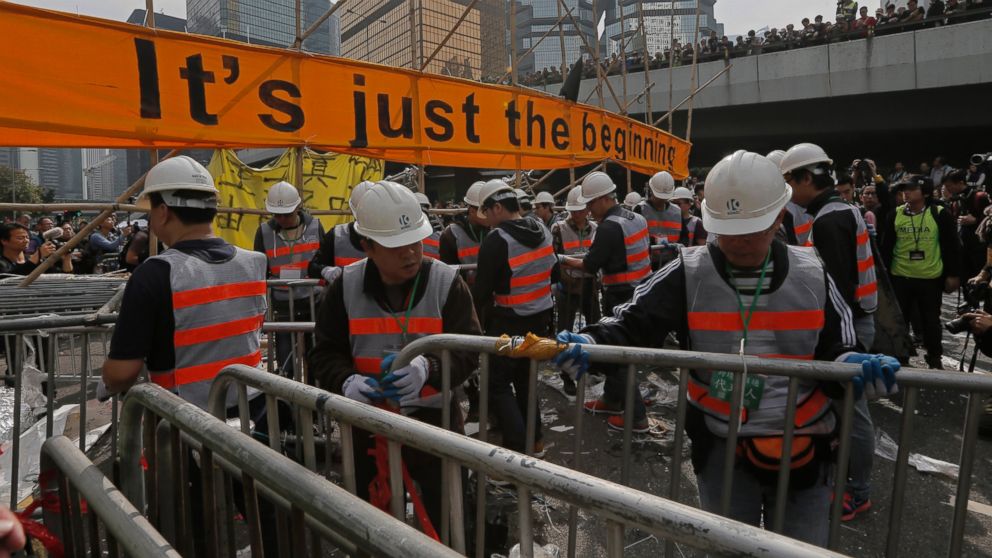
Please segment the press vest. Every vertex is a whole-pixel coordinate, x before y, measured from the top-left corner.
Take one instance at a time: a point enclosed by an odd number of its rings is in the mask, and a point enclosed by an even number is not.
[[[440,239],[441,233],[438,231],[434,231],[429,237],[423,240],[423,256],[436,260],[440,260]]]
[[[791,201],[786,204],[786,208],[792,217],[793,223],[793,232],[796,238],[796,246],[809,246],[808,240],[812,229],[813,217],[807,213],[805,209]]]
[[[350,264],[360,261],[366,257],[365,253],[361,250],[355,248],[350,239],[349,224],[340,224],[335,226],[332,231],[334,243],[334,265],[338,267],[344,267]]]
[[[299,239],[292,241],[284,240],[267,221],[261,224],[261,234],[271,276],[279,278],[284,270],[297,270],[299,279],[305,277],[307,268],[310,262],[318,250],[320,241],[320,221],[312,217],[306,225]],[[273,299],[278,300],[289,300],[289,288],[284,286],[273,287]],[[294,299],[300,299],[309,297],[314,288],[309,287],[293,288]]]
[[[170,281],[175,327],[173,338],[175,353],[175,367],[172,371],[150,372],[151,381],[176,393],[184,399],[205,409],[211,382],[221,369],[232,364],[256,366],[261,362],[260,331],[266,311],[266,259],[262,254],[235,248],[236,254],[230,261],[215,263],[207,262],[172,248],[153,258],[167,262],[170,267]]]
[[[749,324],[745,354],[769,358],[812,360],[821,330],[825,322],[826,282],[822,265],[812,249],[789,246],[788,251],[788,270],[786,279],[772,294],[760,294]],[[743,335],[743,324],[737,294],[718,272],[706,246],[683,249],[682,256],[685,275],[689,335],[692,351],[737,354]],[[744,410],[740,434],[744,436],[781,435],[783,431],[789,379],[781,376],[766,376],[759,408],[753,411]],[[833,428],[834,418],[830,411],[831,402],[813,381],[800,380],[795,423],[797,433],[828,434]],[[695,370],[690,373],[688,392],[691,403],[706,414],[706,422],[711,432],[719,436],[727,436],[730,403],[709,395],[712,372]],[[746,313],[753,296],[741,296]]]
[[[665,209],[661,211],[656,210],[649,201],[644,201],[640,203],[641,209],[641,213],[647,222],[649,233],[652,237],[665,239],[671,243],[675,243],[679,242],[682,230],[682,226],[681,209],[670,202]]]
[[[605,220],[615,222],[621,227],[624,238],[624,247],[626,259],[626,270],[618,273],[604,273],[602,277],[603,287],[633,286],[651,273],[649,251],[648,226],[644,217],[630,211],[623,210],[618,214],[609,215]]]
[[[849,211],[854,217],[857,225],[856,240],[856,255],[858,274],[858,284],[855,291],[855,300],[863,311],[870,314],[876,310],[878,306],[877,284],[874,261],[870,241],[870,235],[866,224],[859,210],[855,207],[842,201],[829,201],[820,209],[815,217],[814,221],[830,213],[838,211]],[[811,232],[809,242],[811,246],[815,246],[815,240]]]
[[[552,305],[550,276],[557,259],[554,254],[549,232],[541,227],[542,241],[538,246],[533,248],[524,245],[503,229],[498,227],[494,229],[507,243],[508,263],[511,272],[510,292],[494,295],[495,306],[510,308],[518,315],[529,316],[550,309]]]
[[[934,216],[935,210],[928,205],[921,214],[912,216],[906,215],[906,204],[896,209],[894,225],[896,238],[892,261],[891,273],[896,276],[920,279],[930,279],[942,277],[943,267],[939,237],[939,226]],[[910,251],[924,251],[923,260],[910,260]],[[937,207],[935,212],[939,213],[943,208]]]
[[[355,369],[362,374],[379,377],[381,363],[387,351],[398,351],[408,343],[422,337],[443,332],[442,312],[457,272],[452,268],[438,261],[430,263],[425,292],[419,301],[411,308],[405,337],[402,330],[406,312],[405,307],[394,314],[382,308],[378,302],[364,292],[364,280],[367,267],[367,259],[345,268],[342,275],[344,302],[349,324],[349,340]]]

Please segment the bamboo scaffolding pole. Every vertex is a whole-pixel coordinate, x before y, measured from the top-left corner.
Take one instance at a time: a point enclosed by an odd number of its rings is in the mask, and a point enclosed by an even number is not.
[[[294,169],[295,181],[295,187],[299,194],[303,192],[305,184],[304,167],[304,159],[306,154],[306,150],[305,146],[300,146],[296,148],[296,155]],[[298,38],[294,41],[294,45],[298,52],[302,52],[302,42],[301,38],[302,21],[301,6],[302,0],[295,0],[295,36]]]
[[[520,58],[525,58],[535,50],[550,34],[557,26],[560,30],[562,22],[565,16],[564,15],[559,17],[555,24],[549,27],[549,29],[534,43],[532,45]],[[496,83],[501,83],[509,76],[509,72],[503,75]],[[570,8],[566,15],[570,15],[572,9]]]
[[[100,211],[140,213],[146,213],[147,209],[131,204],[112,202],[87,202],[83,203],[53,203],[49,204],[7,203],[0,203],[0,211],[18,210],[42,213],[52,213],[62,211]],[[271,215],[266,209],[246,208],[218,207],[216,211],[220,214],[255,215]],[[307,213],[314,216],[352,216],[351,210],[315,210],[306,209]],[[465,213],[466,209],[455,208],[451,209],[432,209],[426,210],[430,213],[441,215],[454,215]]]
[[[593,51],[593,47],[589,43],[585,36],[581,33],[577,33],[587,50],[589,50],[593,59],[597,71],[597,75],[600,82],[605,84],[618,108],[623,105],[619,100],[609,81],[606,78],[605,71],[602,67],[598,55],[598,51]],[[574,17],[569,15],[569,18],[574,28],[580,29]],[[601,97],[600,102],[601,109],[605,106],[603,99]],[[564,4],[564,0],[557,0],[562,6],[568,8]],[[595,37],[598,50],[598,35]]]
[[[600,108],[605,106],[602,88],[602,80],[604,72],[601,66],[599,55],[599,27],[600,15],[597,6],[597,2],[592,0],[593,16],[593,44],[594,48],[590,48],[588,41],[582,40],[590,54],[596,69],[596,78],[597,78],[595,90],[598,96]],[[573,26],[578,24],[572,19]],[[564,7],[563,0],[558,1]]]
[[[556,2],[556,9],[559,20],[558,21],[557,28],[559,36],[560,49],[561,53],[561,62],[559,70],[560,70],[563,82],[568,75],[569,67],[566,56],[565,46],[562,8],[561,4]],[[574,31],[579,32],[579,29]]]
[[[638,23],[642,38],[643,58],[643,62],[644,92],[648,92],[652,88],[654,84],[649,75],[650,65],[650,60],[647,42],[647,31],[645,25],[643,13],[643,0],[638,0]],[[650,94],[646,99],[645,123],[650,123],[653,119]]]
[[[428,65],[432,62],[451,38],[470,13],[479,0],[472,0],[463,12],[458,20],[452,28],[448,32],[444,38],[422,64],[419,70],[423,72]]]
[[[509,16],[511,51],[510,64],[511,82],[514,87],[513,100],[514,106],[518,106],[519,97],[516,91],[519,83],[518,66],[518,54],[516,20],[516,10],[517,4],[516,0],[510,0],[509,7],[510,11]],[[521,188],[521,158],[518,146],[515,158],[516,163],[514,174],[514,181],[516,190]],[[519,127],[520,119],[517,119],[516,123]]]
[[[348,0],[339,0],[309,27],[301,34],[297,33],[297,37],[294,43],[294,47],[299,46],[325,22],[329,18],[335,13],[335,11],[345,4]]]
[[[691,91],[695,91],[698,79],[699,30],[700,26],[701,2],[697,1],[696,5],[695,20],[695,28],[693,46],[693,55],[691,75]],[[693,113],[694,99],[695,95],[690,95],[689,102],[687,122],[687,128],[685,137],[686,141],[691,141],[691,134]]]
[[[640,91],[638,95],[632,99],[631,99],[626,102],[625,109],[629,108],[631,105],[635,103],[643,97],[654,87],[655,83],[653,82]],[[645,123],[650,124],[647,120]],[[650,97],[648,95],[648,100]]]
[[[574,178],[574,168],[570,168],[570,181],[568,185],[558,191],[554,195],[555,198],[568,191],[587,176],[593,172],[604,169],[607,161],[604,161],[597,164],[597,165],[577,179]]]
[[[419,61],[422,56],[418,56],[417,39],[417,11],[414,2],[417,0],[409,0],[409,14],[411,61],[410,68],[415,70],[420,66]],[[423,160],[423,154],[422,150],[417,150],[417,167],[418,171],[417,178],[417,188],[420,193],[425,193],[425,170]],[[418,141],[420,136],[419,112],[415,112],[414,121],[415,130],[418,130]],[[414,88],[415,104],[419,107],[419,89]]]
[[[670,0],[669,5],[670,10],[669,27],[670,34],[669,51],[669,66],[668,70],[669,92],[669,103],[668,114],[673,113],[673,82],[674,78],[675,44],[674,26],[675,6],[674,0]],[[667,132],[672,133],[672,122],[670,119]]]
[[[732,68],[734,64],[729,64],[711,78],[701,86],[696,89],[671,110],[662,116],[653,123],[653,126],[657,127],[660,123],[666,119],[669,119],[673,113],[686,103],[690,101],[694,96],[703,90],[721,76]]]
[[[626,33],[623,0],[619,0],[617,4],[618,5],[620,28],[620,43],[621,75],[622,91],[625,102],[628,96],[627,83],[627,68],[626,45]],[[628,167],[626,170],[626,192],[630,192],[632,187],[632,173]],[[626,103],[622,106],[618,106],[622,115],[626,115]]]
[[[66,242],[44,260],[28,275],[19,283],[19,287],[26,287],[60,260],[93,231],[103,221],[114,212],[110,209],[103,209],[101,213]],[[147,173],[145,173],[115,199],[117,203],[124,202],[141,190]],[[178,153],[179,149],[174,149],[168,153],[164,159],[170,158]]]

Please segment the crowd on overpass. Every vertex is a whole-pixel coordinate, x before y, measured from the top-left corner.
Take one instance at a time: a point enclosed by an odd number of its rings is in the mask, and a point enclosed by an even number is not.
[[[918,6],[917,0],[910,0],[907,6],[896,7],[892,2],[872,13],[867,6],[859,6],[855,1],[838,1],[838,11],[833,21],[825,20],[823,15],[803,19],[799,24],[789,23],[783,27],[774,27],[762,33],[752,30],[731,40],[728,36],[718,36],[714,30],[699,41],[696,58],[701,63],[851,40],[966,22],[989,17],[992,13],[992,2],[985,0],[932,0],[927,10]],[[691,41],[684,45],[676,38],[671,47],[654,53],[648,61],[649,70],[689,65],[693,62],[694,49]],[[600,62],[604,75],[621,75],[626,67],[627,73],[644,71],[644,53],[626,44],[623,55],[616,52]],[[562,68],[549,67],[524,73],[519,76],[519,84],[534,87],[560,83],[564,80]],[[584,57],[582,75],[584,79],[597,78],[596,63],[589,57]],[[483,81],[496,81],[497,77],[493,76]]]

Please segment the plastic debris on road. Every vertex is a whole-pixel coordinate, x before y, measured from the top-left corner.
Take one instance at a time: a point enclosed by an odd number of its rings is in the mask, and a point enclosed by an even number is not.
[[[958,465],[915,453],[909,453],[908,463],[922,473],[930,473],[942,475],[956,481],[959,475],[959,469]],[[876,435],[875,454],[891,461],[896,461],[898,451],[898,445],[884,430],[878,429]]]

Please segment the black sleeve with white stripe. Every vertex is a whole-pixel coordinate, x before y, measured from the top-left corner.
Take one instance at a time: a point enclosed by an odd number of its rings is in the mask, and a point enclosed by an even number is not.
[[[815,350],[815,359],[832,361],[844,353],[854,351],[865,351],[858,343],[854,327],[854,319],[851,309],[844,299],[830,275],[825,272],[825,280],[827,284],[827,299],[824,310],[825,314],[824,326],[820,332],[817,346]]]
[[[686,339],[687,321],[687,313],[685,301],[685,278],[680,257],[654,273],[638,285],[630,302],[617,306],[613,316],[604,317],[597,323],[587,327],[581,332],[589,334],[600,344],[661,348],[668,334],[673,331],[679,332],[679,339]]]

